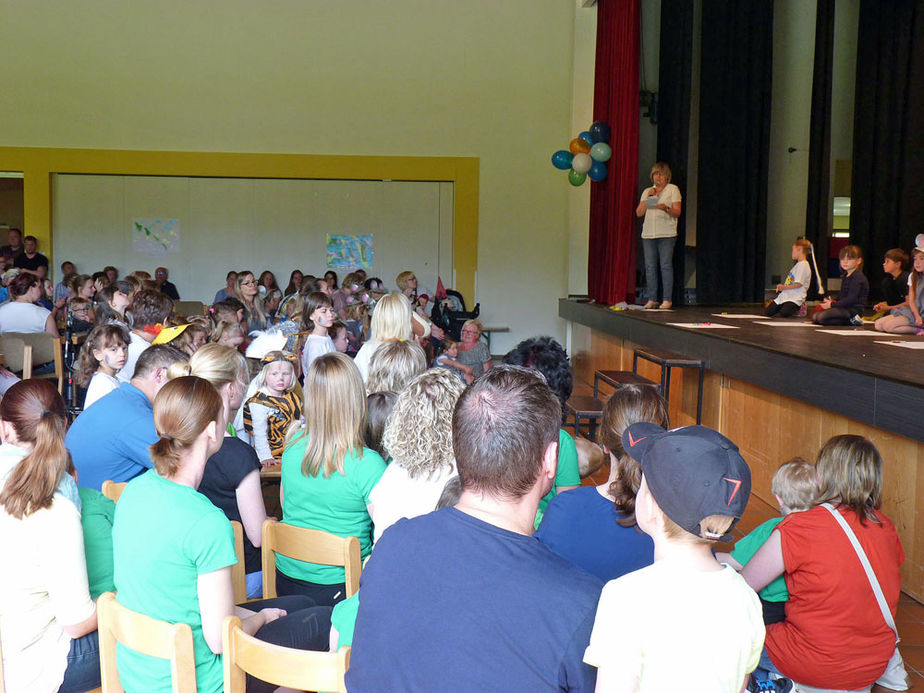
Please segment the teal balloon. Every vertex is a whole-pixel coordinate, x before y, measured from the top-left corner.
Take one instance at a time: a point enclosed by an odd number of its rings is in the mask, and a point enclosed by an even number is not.
[[[606,123],[602,121],[596,121],[589,127],[589,132],[593,143],[606,142],[610,139],[611,133],[610,126]]]
[[[552,156],[551,160],[554,167],[561,170],[566,170],[571,168],[573,156],[569,150],[557,150]]]
[[[587,177],[587,173],[579,173],[573,170],[571,170],[568,175],[569,181],[574,187],[580,186],[584,183]]]
[[[607,175],[607,168],[605,164],[599,161],[595,161],[592,166],[587,175],[592,181],[597,182],[603,181]]]
[[[582,131],[578,136],[579,138],[584,140],[588,142],[588,144],[593,144],[594,142],[591,135],[589,131]]]
[[[609,160],[613,154],[610,146],[604,142],[598,142],[593,144],[590,151],[590,155],[593,160],[597,162],[605,162]]]

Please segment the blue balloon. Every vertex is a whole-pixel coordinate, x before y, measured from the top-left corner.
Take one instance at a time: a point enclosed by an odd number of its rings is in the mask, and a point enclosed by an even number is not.
[[[566,170],[571,168],[573,156],[569,150],[557,150],[552,156],[551,160],[554,167],[561,170]]]
[[[610,139],[611,133],[610,125],[602,121],[596,121],[590,126],[589,133],[592,139],[592,143],[606,142]]]
[[[595,161],[587,174],[588,178],[595,182],[603,181],[607,175],[607,167],[603,162]]]
[[[582,131],[578,136],[579,138],[584,140],[588,142],[588,144],[594,144],[594,140],[593,140],[590,131]]]

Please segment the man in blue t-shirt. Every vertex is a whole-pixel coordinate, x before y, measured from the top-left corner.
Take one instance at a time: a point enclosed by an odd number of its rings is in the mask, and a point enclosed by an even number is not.
[[[539,374],[519,367],[501,366],[490,370],[463,393],[453,416],[453,442],[462,490],[458,505],[393,525],[380,538],[361,577],[361,598],[346,685],[352,693],[395,691],[593,691],[595,671],[582,662],[603,583],[559,557],[530,535],[539,501],[555,483],[561,405]]]
[[[77,417],[66,435],[65,443],[72,456],[79,478],[79,487],[101,490],[102,483],[107,480],[122,482],[130,480],[152,466],[148,448],[159,439],[154,426],[153,399],[167,380],[167,370],[171,364],[188,358],[175,348],[165,345],[150,346],[139,357],[131,380],[101,398]]]

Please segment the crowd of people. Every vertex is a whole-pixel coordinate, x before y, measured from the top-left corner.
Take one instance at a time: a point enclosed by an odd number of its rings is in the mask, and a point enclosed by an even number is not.
[[[222,690],[222,621],[238,614],[246,632],[279,646],[318,651],[350,646],[349,691],[461,690],[674,690],[686,686],[707,691],[791,690],[794,682],[826,689],[865,690],[884,673],[897,644],[857,554],[863,551],[893,616],[898,602],[903,553],[895,528],[881,511],[882,459],[869,439],[836,435],[820,449],[815,464],[793,459],[772,480],[782,517],[758,528],[727,555],[714,552],[743,516],[751,491],[750,469],[733,442],[703,425],[670,430],[666,402],[650,387],[624,386],[607,400],[598,433],[611,471],[604,485],[580,486],[587,445],[562,428],[574,381],[567,352],[551,337],[528,338],[494,364],[475,319],[464,323],[453,341],[452,326],[436,324],[412,272],[399,274],[391,294],[377,277],[293,274],[281,290],[271,272],[232,271],[204,316],[176,316],[167,270],[125,275],[107,269],[83,279],[75,271],[43,318],[20,319],[16,329],[87,331],[74,369],[87,401],[71,424],[63,399],[46,379],[14,382],[0,402],[0,529],[11,559],[0,573],[0,631],[7,691],[86,691],[100,684],[95,598],[111,590],[128,609],[192,627],[198,691]],[[229,519],[242,523],[247,597],[262,595],[261,528],[267,517],[260,470],[279,464],[281,522],[359,539],[363,566],[359,591],[347,598],[344,568],[276,556],[277,599],[234,604],[231,572],[237,560]],[[170,691],[170,664],[123,649],[116,661],[125,690]],[[45,291],[40,273],[24,268],[10,284],[13,301],[34,308]],[[100,493],[106,480],[128,483],[116,505]],[[271,685],[248,677],[248,690],[273,690]]]

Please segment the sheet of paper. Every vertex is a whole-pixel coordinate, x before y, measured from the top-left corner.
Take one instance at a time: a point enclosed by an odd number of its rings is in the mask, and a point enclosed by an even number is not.
[[[728,325],[717,323],[706,322],[700,323],[692,322],[690,323],[667,323],[668,325],[686,328],[697,329],[740,329],[736,326]]]
[[[722,318],[735,319],[757,319],[762,320],[766,318],[766,315],[750,314],[734,314],[716,313],[711,314],[716,317]]]
[[[883,333],[870,330],[854,329],[856,330],[844,329],[840,330],[832,329],[820,329],[816,332],[821,333],[832,334],[841,336],[862,337],[882,337]]]
[[[769,321],[764,320],[755,322],[754,324],[773,327],[816,327],[818,326],[811,322],[799,322],[777,321]]]
[[[924,341],[899,341],[877,341],[876,343],[884,344],[910,349],[924,349]]]

